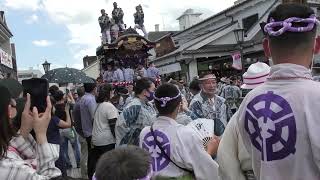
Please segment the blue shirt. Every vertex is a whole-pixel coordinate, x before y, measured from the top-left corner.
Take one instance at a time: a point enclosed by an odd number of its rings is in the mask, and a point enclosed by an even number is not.
[[[115,72],[114,70],[112,81],[113,79],[113,82],[120,82],[124,81],[123,71],[122,70],[118,68]]]
[[[60,144],[60,136],[59,129],[60,129],[58,125],[60,121],[60,120],[57,116],[53,116],[50,121],[48,126],[47,133],[47,139],[48,143],[55,144]]]
[[[130,68],[125,68],[123,72],[124,76],[124,80],[127,82],[133,81],[134,77],[134,70]]]
[[[156,112],[152,105],[153,104],[147,103],[149,102],[144,102],[138,98],[135,98],[131,100],[131,101],[123,110],[118,120],[117,121],[115,130],[116,136],[117,145],[131,144],[132,145],[139,145],[139,136],[142,129],[146,126],[151,126],[156,118]]]
[[[95,98],[95,96],[89,93],[87,93],[81,98],[80,103],[80,110],[81,118],[82,130],[85,138],[86,137],[90,137],[92,134],[93,121],[94,115],[97,105]]]
[[[192,114],[191,118],[195,119],[199,118],[203,118],[210,119],[214,120],[215,126],[214,125],[215,131],[215,135],[220,136],[223,134],[225,127],[227,124],[227,115],[226,110],[225,99],[219,96],[215,96],[214,100],[210,99],[202,92],[198,93],[200,94],[195,95],[191,102],[189,107],[192,112]]]
[[[155,79],[159,77],[160,75],[160,74],[159,70],[155,67],[149,67],[147,70],[147,76],[150,78]]]

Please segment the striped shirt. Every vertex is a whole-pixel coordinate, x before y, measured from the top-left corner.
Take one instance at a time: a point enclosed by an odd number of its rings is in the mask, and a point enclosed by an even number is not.
[[[61,176],[61,173],[59,169],[55,167],[55,162],[59,156],[59,146],[47,143],[43,144],[37,144],[30,134],[28,138],[24,138],[21,136],[13,137],[9,144],[9,147],[5,156],[0,161],[0,179],[7,180],[48,180],[55,177]]]

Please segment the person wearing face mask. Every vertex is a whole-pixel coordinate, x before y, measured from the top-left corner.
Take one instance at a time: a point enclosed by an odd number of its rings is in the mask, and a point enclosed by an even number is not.
[[[123,110],[116,124],[115,135],[116,133],[116,144],[117,146],[126,144],[137,145],[139,144],[139,136],[141,131],[144,127],[152,124],[155,119],[156,112],[153,106],[150,102],[154,99],[155,84],[148,78],[141,78],[135,82],[134,92],[135,96],[131,101]]]
[[[193,179],[206,180],[210,179],[215,180],[219,179],[218,176],[218,164],[210,157],[216,154],[220,140],[216,137],[213,137],[211,141],[209,141],[207,148],[203,148],[202,142],[197,133],[190,127],[179,124],[176,120],[182,104],[182,95],[178,88],[174,85],[169,83],[165,83],[157,88],[154,98],[155,105],[159,113],[159,115],[151,126],[145,127],[140,134],[140,147],[149,152],[152,160],[153,177],[167,179],[175,178],[188,179],[191,177]]]
[[[203,118],[215,120],[214,121],[215,126],[214,127],[215,135],[220,136],[223,134],[225,127],[227,123],[227,117],[226,110],[225,99],[217,95],[216,94],[216,90],[217,86],[216,77],[214,74],[202,74],[199,79],[200,83],[201,92],[196,95],[195,95],[190,104],[189,110],[190,109],[194,116],[191,118]]]

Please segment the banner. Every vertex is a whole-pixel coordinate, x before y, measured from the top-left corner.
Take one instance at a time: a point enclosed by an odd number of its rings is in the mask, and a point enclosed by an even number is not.
[[[242,70],[242,67],[241,54],[240,52],[235,52],[237,53],[232,54],[233,62],[232,66],[233,68],[238,70]]]
[[[12,61],[12,57],[7,53],[1,49],[0,50],[0,60],[1,64],[2,64],[12,69],[13,68]]]

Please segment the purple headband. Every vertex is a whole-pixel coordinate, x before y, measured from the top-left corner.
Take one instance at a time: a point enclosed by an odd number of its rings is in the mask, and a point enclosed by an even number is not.
[[[269,23],[265,25],[264,30],[265,32],[269,34],[269,36],[279,36],[286,32],[306,32],[310,31],[314,28],[315,24],[320,24],[319,20],[317,20],[316,15],[312,14],[309,18],[302,18],[292,17],[282,21],[274,22],[276,21],[272,18],[271,18]],[[309,24],[305,27],[294,27],[293,28],[292,23],[305,23]],[[274,29],[277,27],[282,27],[282,28],[276,31]]]
[[[163,97],[159,98],[155,96],[154,97],[155,100],[160,101],[161,101],[161,107],[165,107],[168,102],[175,99],[179,98],[181,95],[180,91],[179,94],[177,96],[173,97]]]

